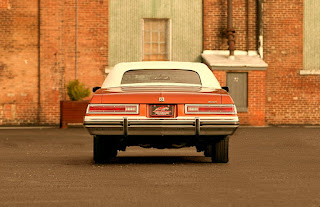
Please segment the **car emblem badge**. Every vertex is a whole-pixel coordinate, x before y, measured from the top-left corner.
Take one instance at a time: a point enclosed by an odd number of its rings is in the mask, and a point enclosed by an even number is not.
[[[164,97],[159,97],[159,102],[164,102],[165,101]]]

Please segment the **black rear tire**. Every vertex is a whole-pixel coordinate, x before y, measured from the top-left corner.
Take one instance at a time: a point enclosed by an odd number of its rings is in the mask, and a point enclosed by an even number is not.
[[[94,153],[93,158],[95,163],[107,163],[111,161],[111,159],[117,156],[117,147],[114,141],[109,139],[108,137],[104,136],[95,135],[94,137],[93,150]]]
[[[223,136],[215,142],[212,146],[212,162],[215,163],[228,163],[229,159],[228,153],[229,145],[229,137],[227,136]]]

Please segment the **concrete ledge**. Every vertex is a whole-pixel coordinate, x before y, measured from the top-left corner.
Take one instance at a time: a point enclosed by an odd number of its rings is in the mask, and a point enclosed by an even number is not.
[[[268,69],[264,67],[256,67],[240,66],[211,66],[210,68],[213,70],[226,70],[231,71],[235,70],[250,71],[265,71]]]
[[[212,51],[205,50],[201,55],[201,56],[206,64],[213,70],[247,70],[245,71],[252,70],[266,70],[268,66],[268,64],[263,61],[257,53],[258,52],[252,51],[235,51],[235,56],[230,57],[229,55],[229,51],[222,50],[218,50]]]
[[[320,69],[318,70],[300,70],[300,75],[320,75]]]

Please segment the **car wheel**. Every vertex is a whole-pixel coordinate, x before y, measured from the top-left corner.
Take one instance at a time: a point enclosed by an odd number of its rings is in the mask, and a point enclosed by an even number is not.
[[[117,156],[117,149],[115,144],[105,136],[100,136],[96,135],[95,137],[94,135],[94,142],[93,146],[94,148],[93,150],[94,154],[93,158],[95,163],[105,163],[110,162],[111,159]]]
[[[215,142],[212,146],[212,162],[215,163],[227,163],[229,160],[228,154],[229,142],[229,137],[227,136],[225,136]]]

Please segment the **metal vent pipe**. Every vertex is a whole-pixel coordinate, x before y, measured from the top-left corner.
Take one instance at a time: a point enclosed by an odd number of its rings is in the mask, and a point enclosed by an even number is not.
[[[227,23],[227,27],[226,36],[228,40],[229,49],[230,53],[231,58],[232,57],[234,56],[235,46],[235,31],[233,27],[233,16],[232,18],[233,9],[232,0],[228,0],[227,2],[228,6],[227,14],[228,18]]]
[[[257,23],[258,29],[258,52],[262,60],[263,58],[263,0],[257,0],[257,6],[258,4],[257,11],[257,19],[258,25]]]
[[[78,0],[75,0],[75,79],[78,79]]]

